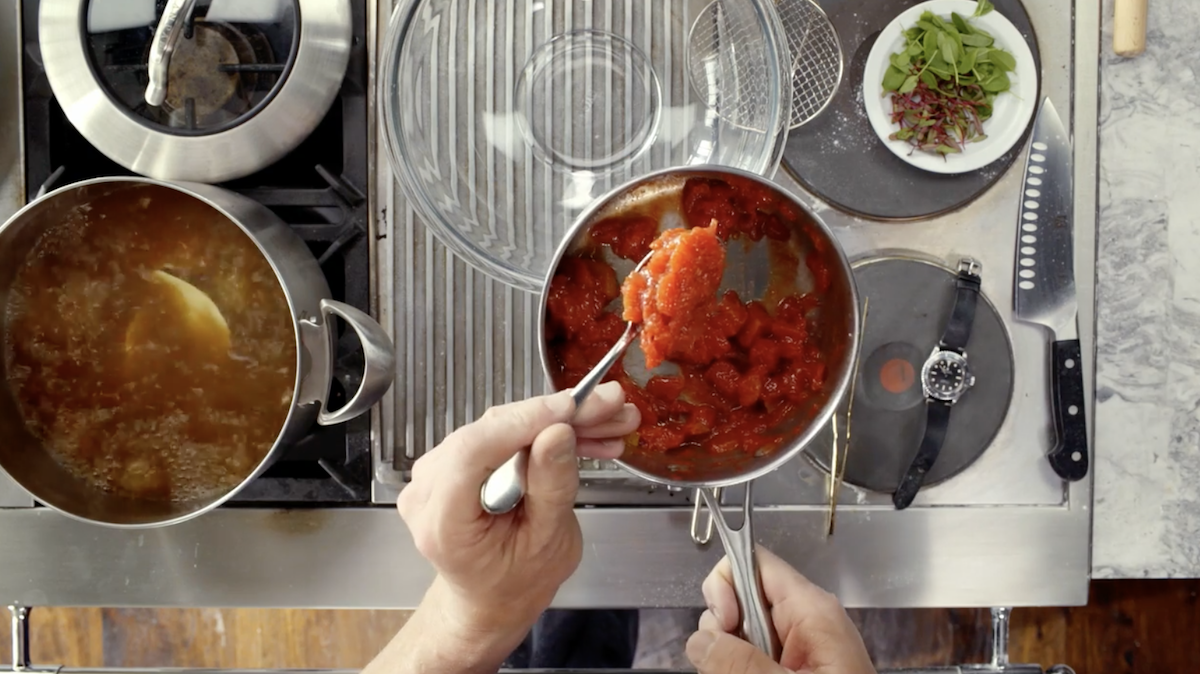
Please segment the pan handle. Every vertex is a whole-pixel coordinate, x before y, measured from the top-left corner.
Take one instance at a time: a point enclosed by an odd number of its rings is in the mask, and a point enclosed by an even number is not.
[[[741,618],[741,636],[747,641],[776,661],[781,657],[781,646],[778,635],[772,624],[757,562],[752,525],[752,483],[746,483],[743,507],[743,523],[739,529],[731,528],[721,507],[718,490],[706,488],[700,490],[730,561],[732,575]]]
[[[331,412],[326,407],[327,403],[323,402],[316,422],[323,427],[344,423],[369,411],[389,390],[395,377],[395,357],[393,344],[383,328],[365,312],[344,303],[323,298],[320,303],[323,329],[328,332],[334,330],[330,316],[335,315],[343,319],[356,333],[361,343],[364,355],[365,367],[361,385],[346,405],[337,411]],[[331,334],[329,344],[334,341]]]

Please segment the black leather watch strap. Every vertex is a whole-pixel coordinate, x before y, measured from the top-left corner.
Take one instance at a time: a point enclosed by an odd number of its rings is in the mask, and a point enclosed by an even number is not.
[[[926,476],[936,462],[946,437],[950,417],[951,403],[930,399],[927,403],[927,416],[924,436],[916,454],[893,496],[893,503],[898,510],[907,508],[912,503],[923,484]]]
[[[954,306],[940,343],[941,348],[953,350],[960,353],[964,352],[971,335],[981,283],[978,263],[973,260],[964,260],[960,263],[956,283],[956,294]]]

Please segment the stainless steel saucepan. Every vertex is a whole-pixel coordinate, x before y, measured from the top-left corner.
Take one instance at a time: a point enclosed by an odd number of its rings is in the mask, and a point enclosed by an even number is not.
[[[253,240],[274,271],[286,297],[296,340],[297,362],[291,408],[269,452],[252,473],[232,489],[191,501],[148,500],[119,496],[89,485],[63,468],[26,428],[20,410],[6,381],[4,358],[0,363],[0,468],[41,502],[77,519],[118,527],[150,527],[178,523],[214,509],[267,469],[290,445],[305,436],[313,424],[338,425],[366,413],[390,388],[394,375],[394,347],[384,330],[365,313],[333,299],[324,274],[304,242],[268,208],[237,194],[214,186],[131,177],[94,179],[63,187],[32,202],[0,227],[0,321],[20,265],[34,247],[42,234],[72,213],[102,198],[126,191],[136,198],[158,190],[175,192],[205,203],[244,231]],[[341,409],[331,412],[325,407],[333,379],[333,357],[336,332],[331,317],[338,316],[359,336],[365,358],[365,371],[360,388]]]
[[[714,516],[716,527],[731,563],[742,617],[742,634],[756,646],[778,659],[779,641],[771,624],[757,567],[753,539],[751,482],[797,457],[827,423],[850,386],[858,350],[859,304],[851,266],[840,244],[825,224],[789,193],[758,175],[719,167],[696,168],[664,170],[630,182],[598,201],[577,220],[558,249],[543,289],[538,322],[539,346],[543,365],[551,383],[558,375],[546,336],[548,289],[564,256],[579,251],[587,242],[588,228],[598,220],[637,206],[640,201],[661,199],[682,189],[686,179],[734,177],[760,184],[792,203],[801,215],[791,226],[800,234],[792,239],[807,242],[808,251],[823,257],[831,275],[831,287],[818,310],[822,351],[828,356],[826,384],[807,409],[800,410],[788,425],[792,438],[777,450],[760,455],[750,453],[735,459],[698,455],[672,458],[629,451],[617,463],[626,470],[652,482],[680,488],[698,489]],[[737,289],[744,301],[763,297],[771,275],[765,242],[747,246],[729,245],[722,289]],[[745,484],[743,525],[736,529],[725,519],[717,492],[719,488]],[[625,357],[627,373],[636,381],[644,383],[650,375],[634,364],[643,362],[633,354],[640,348],[635,342]],[[813,281],[800,255],[794,292],[811,291]],[[607,257],[621,281],[634,263]],[[683,224],[669,213],[662,218],[663,223]]]

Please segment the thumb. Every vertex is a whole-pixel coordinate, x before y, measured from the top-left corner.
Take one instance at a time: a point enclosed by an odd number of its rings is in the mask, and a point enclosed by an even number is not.
[[[715,631],[701,630],[692,635],[686,646],[686,656],[701,674],[784,674],[790,671],[773,661],[770,657],[747,642],[732,635]]]
[[[576,456],[576,439],[573,427],[565,423],[558,423],[548,427],[537,436],[531,446],[527,477],[527,487],[524,505],[526,515],[534,522],[556,519],[565,511],[572,512],[579,485],[579,477]]]

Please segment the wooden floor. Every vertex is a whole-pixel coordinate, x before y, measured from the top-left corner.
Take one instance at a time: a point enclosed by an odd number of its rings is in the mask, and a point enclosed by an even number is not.
[[[297,668],[361,668],[407,620],[407,612],[216,609],[151,610],[147,609],[35,609],[31,619],[34,663],[77,666]],[[1011,651],[1012,662],[1036,662],[1046,667],[1060,663],[1070,664],[1079,674],[1200,672],[1200,581],[1145,581],[1093,582],[1089,607],[1065,609],[1020,609],[1014,612]],[[990,640],[990,620],[987,610],[964,609],[917,611],[879,610],[852,612],[879,668],[959,664],[986,661]],[[0,663],[10,662],[7,640],[0,640]]]

